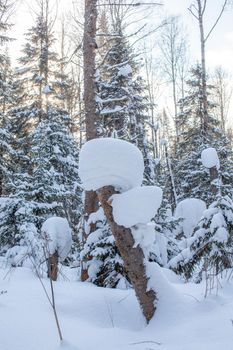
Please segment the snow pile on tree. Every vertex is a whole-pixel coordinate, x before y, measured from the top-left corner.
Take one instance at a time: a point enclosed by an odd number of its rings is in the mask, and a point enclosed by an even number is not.
[[[206,208],[206,206],[205,202],[199,199],[195,198],[187,198],[187,199],[180,201],[177,206],[175,212],[175,217],[177,218],[181,218],[183,219],[180,224],[178,229],[178,233],[183,233],[186,237],[190,237],[195,227],[201,218],[201,217],[203,213]]]
[[[220,167],[220,163],[219,158],[217,152],[215,148],[210,147],[203,150],[201,154],[201,159],[203,166],[209,169],[213,167],[216,167],[218,170]]]
[[[88,142],[83,146],[80,153],[79,166],[79,174],[84,186],[87,191],[92,190],[96,190],[104,186],[113,186],[120,191],[125,191],[141,185],[143,180],[144,163],[142,155],[138,148],[127,142],[122,140],[111,138],[103,138],[101,139],[95,139]]]
[[[155,247],[156,235],[155,224],[151,222],[157,213],[162,201],[162,191],[159,187],[153,186],[141,186],[144,167],[142,155],[138,148],[128,142],[117,139],[105,138],[103,139],[98,139],[87,142],[83,147],[81,151],[79,164],[80,168],[80,177],[84,184],[85,189],[90,190],[96,190],[101,187],[109,185],[115,186],[116,191],[120,189],[121,193],[112,195],[109,201],[111,205],[114,220],[118,225],[126,228],[130,228],[135,241],[135,246],[140,246],[143,250],[145,257],[149,257],[149,253],[153,248],[153,244]],[[88,239],[88,245],[93,244],[92,239],[96,239],[100,234],[97,229],[95,237]],[[94,271],[94,275],[99,271],[100,265],[93,266]],[[93,254],[99,255],[100,251],[99,247]],[[158,251],[158,244],[156,254],[161,255]]]
[[[42,237],[45,241],[45,245],[47,254],[51,255],[57,252],[60,259],[62,261],[67,257],[71,249],[72,241],[71,229],[67,220],[67,219],[59,217],[49,217],[43,224],[41,229]]]
[[[121,194],[117,194],[112,197],[113,216],[117,224],[121,225],[128,228],[138,224],[146,224],[156,215],[157,211],[161,204],[162,198],[162,191],[159,187],[153,186],[145,186],[143,187],[137,187],[130,190]]]

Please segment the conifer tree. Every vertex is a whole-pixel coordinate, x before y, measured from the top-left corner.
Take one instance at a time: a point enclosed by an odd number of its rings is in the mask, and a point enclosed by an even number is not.
[[[175,180],[178,199],[183,199],[187,197],[194,197],[199,198],[210,204],[215,199],[209,189],[210,179],[207,169],[201,164],[201,153],[206,147],[215,147],[220,159],[221,167],[220,171],[223,184],[222,188],[223,194],[230,194],[231,189],[229,185],[233,178],[232,163],[232,151],[226,137],[221,131],[218,120],[214,117],[212,111],[215,106],[211,101],[211,91],[214,87],[207,84],[208,110],[208,133],[204,132],[203,124],[203,100],[201,80],[201,69],[199,65],[192,69],[192,74],[191,78],[187,83],[189,90],[185,98],[181,101],[182,105],[182,112],[178,115],[179,129],[181,131],[180,138],[180,142],[177,148],[177,158],[174,167]]]
[[[204,211],[202,218],[194,230],[193,236],[186,241],[186,248],[181,251],[175,258],[170,261],[170,266],[177,271],[184,274],[187,279],[193,276],[197,282],[203,278],[203,273],[206,273],[206,276],[210,275],[215,276],[227,268],[231,268],[233,264],[232,256],[233,238],[233,204],[232,199],[228,196],[218,196],[218,198],[210,205],[208,209]]]
[[[69,222],[72,223],[72,210],[74,206],[73,202],[76,200],[77,195],[76,191],[79,190],[78,183],[77,147],[69,130],[71,119],[64,110],[58,109],[50,106],[42,121],[38,125],[32,135],[32,161],[33,165],[32,180],[32,184],[33,190],[31,199],[34,203],[35,207],[35,213],[37,217],[37,224],[39,228],[41,224],[48,216],[54,215],[61,216],[66,216]]]
[[[26,104],[28,100],[33,100],[40,109],[48,105],[48,95],[54,93],[52,85],[53,77],[53,71],[52,66],[57,60],[57,56],[53,49],[53,45],[55,41],[52,29],[53,27],[53,23],[50,18],[49,0],[39,2],[39,11],[34,26],[27,31],[26,36],[26,43],[23,48],[22,52],[23,54],[19,59],[20,69],[18,69],[18,74],[21,84],[26,92],[24,101]]]

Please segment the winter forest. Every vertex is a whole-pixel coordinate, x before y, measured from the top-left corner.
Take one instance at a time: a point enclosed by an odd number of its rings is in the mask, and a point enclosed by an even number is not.
[[[222,30],[233,12],[232,0],[165,0],[161,1],[109,0],[0,0],[0,299],[0,350],[206,350],[233,349],[233,317],[233,71],[224,64],[226,56],[221,48]],[[214,43],[218,49],[221,63],[213,66],[208,49]],[[184,7],[183,16],[169,12],[169,3]]]

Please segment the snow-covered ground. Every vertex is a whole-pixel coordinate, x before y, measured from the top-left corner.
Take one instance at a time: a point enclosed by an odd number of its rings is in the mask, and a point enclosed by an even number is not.
[[[63,344],[59,343],[57,331],[52,310],[49,304],[39,281],[30,269],[24,268],[19,268],[12,270],[0,269],[0,291],[8,291],[0,296],[0,350],[147,350],[159,349],[164,350],[233,350],[233,281],[221,280],[222,288],[218,291],[218,295],[214,294],[205,299],[204,295],[205,285],[182,284],[173,273],[167,270],[163,270],[163,282],[159,281],[161,294],[156,313],[150,324],[146,326],[133,291],[100,288],[88,283],[82,283],[76,280],[76,270],[63,270],[63,276],[54,284],[58,314],[63,334],[65,340]],[[42,280],[49,292],[49,282],[46,278]]]

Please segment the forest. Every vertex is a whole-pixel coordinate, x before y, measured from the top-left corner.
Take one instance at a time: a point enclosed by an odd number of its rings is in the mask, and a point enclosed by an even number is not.
[[[173,14],[169,0],[160,1],[108,0],[30,0],[0,0],[0,286],[0,349],[5,350],[153,350],[159,348],[166,350],[216,350],[223,346],[232,350],[232,334],[233,314],[229,305],[233,303],[233,94],[232,71],[227,68],[218,33],[219,29],[228,31],[225,19],[233,14],[232,0],[175,0],[177,7],[186,5],[185,14]],[[215,42],[223,65],[212,65],[208,47]],[[22,36],[20,28],[27,28]]]

